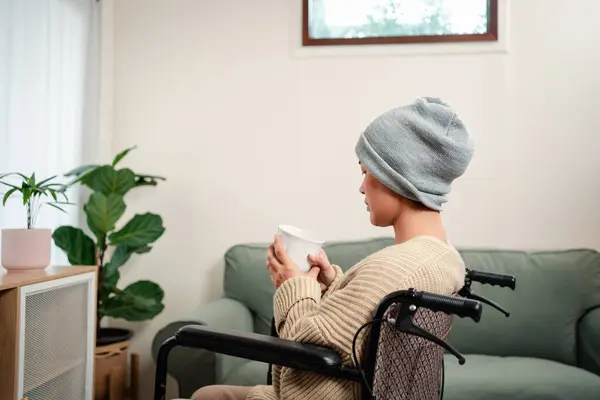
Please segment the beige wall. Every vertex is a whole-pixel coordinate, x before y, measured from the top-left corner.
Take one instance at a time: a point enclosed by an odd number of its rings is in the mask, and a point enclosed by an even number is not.
[[[600,8],[598,0],[553,0],[512,0],[507,11],[511,42],[477,52],[468,46],[463,54],[439,54],[441,47],[427,47],[421,55],[409,54],[423,48],[339,49],[321,54],[297,50],[298,1],[254,0],[117,0],[108,26],[114,26],[113,53],[108,55],[112,92],[113,152],[137,143],[139,147],[127,160],[136,170],[168,176],[168,181],[156,189],[140,190],[128,199],[129,212],[156,211],[164,217],[167,231],[152,253],[137,258],[123,269],[123,283],[142,278],[157,280],[166,291],[166,311],[150,323],[129,325],[137,330],[134,349],[142,354],[148,395],[153,371],[148,349],[155,331],[169,319],[220,295],[223,252],[237,242],[270,240],[278,223],[285,222],[312,228],[328,240],[363,238],[391,234],[390,230],[371,228],[358,188],[361,178],[354,154],[354,142],[369,120],[386,109],[423,95],[443,97],[460,112],[475,136],[477,151],[469,172],[457,184],[444,213],[453,243],[459,246],[486,246],[520,248],[600,247],[599,185],[600,141],[598,103],[600,84],[600,24],[596,23]]]

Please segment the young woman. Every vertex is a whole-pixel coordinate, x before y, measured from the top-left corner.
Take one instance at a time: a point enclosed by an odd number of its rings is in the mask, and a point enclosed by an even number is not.
[[[447,104],[437,98],[419,98],[415,102],[385,112],[370,123],[358,140],[356,152],[364,179],[360,188],[373,226],[393,227],[396,244],[370,255],[344,273],[338,266],[330,264],[325,253],[309,257],[314,267],[308,272],[302,272],[286,254],[277,236],[269,247],[267,268],[277,289],[274,298],[274,314],[277,332],[281,338],[327,346],[337,351],[346,363],[352,364],[352,343],[355,332],[372,317],[377,304],[384,296],[394,291],[412,288],[447,295],[455,294],[464,284],[465,267],[460,255],[448,242],[440,213],[450,191],[452,182],[464,173],[473,155],[473,142],[460,118]],[[285,400],[306,399],[360,399],[360,384],[284,367],[272,366],[273,386],[242,387],[218,385],[201,388],[193,396],[194,400],[213,399]],[[359,339],[356,349],[362,349],[364,343]]]

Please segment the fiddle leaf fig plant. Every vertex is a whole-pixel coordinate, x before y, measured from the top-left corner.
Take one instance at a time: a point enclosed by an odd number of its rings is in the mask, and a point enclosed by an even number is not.
[[[150,212],[136,214],[127,222],[119,224],[126,210],[125,196],[133,189],[142,186],[154,186],[166,178],[150,175],[140,175],[127,168],[116,168],[119,163],[135,146],[118,154],[110,165],[91,165],[80,167],[65,175],[74,178],[71,184],[81,184],[90,189],[91,193],[83,208],[91,237],[78,227],[62,226],[56,229],[53,234],[54,243],[66,253],[69,261],[73,265],[97,265],[99,269],[97,320],[98,328],[103,317],[121,318],[130,321],[142,321],[152,319],[164,309],[162,288],[156,283],[148,280],[139,280],[123,288],[119,287],[120,269],[135,254],[144,254],[152,250],[152,245],[166,232],[161,216]]]

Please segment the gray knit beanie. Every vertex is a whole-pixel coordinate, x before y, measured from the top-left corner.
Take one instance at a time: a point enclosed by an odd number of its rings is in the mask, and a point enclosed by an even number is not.
[[[423,97],[408,105],[395,108],[384,113],[370,123],[360,137],[355,148],[357,156],[362,165],[379,181],[397,194],[421,203],[431,209],[440,211],[447,200],[446,196],[450,193],[452,182],[464,173],[473,156],[474,148],[473,141],[459,117],[446,103],[437,98]]]

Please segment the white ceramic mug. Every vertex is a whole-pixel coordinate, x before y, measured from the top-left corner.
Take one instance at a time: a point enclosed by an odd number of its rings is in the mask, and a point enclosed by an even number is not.
[[[301,270],[305,272],[309,271],[311,266],[310,262],[308,259],[309,254],[318,255],[322,248],[324,241],[315,238],[310,232],[291,225],[281,224],[278,228],[278,235],[281,239],[285,250],[288,255]]]

